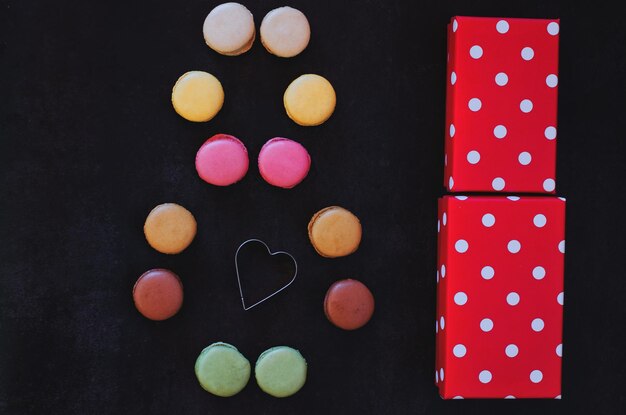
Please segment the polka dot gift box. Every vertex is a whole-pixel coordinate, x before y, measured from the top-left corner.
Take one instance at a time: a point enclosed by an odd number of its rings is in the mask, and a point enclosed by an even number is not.
[[[439,200],[438,229],[437,311],[435,324],[437,352],[435,378],[440,394],[444,399],[479,398],[560,398],[562,345],[563,285],[565,202],[563,198],[538,196],[445,196]]]
[[[467,17],[458,16],[452,19],[448,27],[448,56],[444,185],[448,191],[457,192],[481,191],[547,193],[555,193],[555,164],[556,157],[559,20]]]

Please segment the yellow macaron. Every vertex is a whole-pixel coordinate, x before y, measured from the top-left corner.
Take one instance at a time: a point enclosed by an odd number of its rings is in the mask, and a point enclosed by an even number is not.
[[[296,123],[303,126],[316,126],[325,122],[332,114],[335,108],[336,102],[336,94],[330,82],[322,76],[314,74],[305,74],[293,80],[286,90],[283,99],[285,108],[288,116]]]
[[[172,103],[176,112],[185,119],[195,122],[202,122],[211,120],[221,110],[224,100],[224,92],[220,81],[214,76],[206,72],[200,71],[191,71],[182,75],[177,81],[172,90]]]

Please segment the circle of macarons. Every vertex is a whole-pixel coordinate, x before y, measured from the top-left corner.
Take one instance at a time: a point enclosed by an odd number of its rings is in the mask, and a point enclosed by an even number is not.
[[[262,390],[272,396],[280,398],[291,396],[300,390],[305,383],[307,374],[307,365],[306,361],[299,351],[287,346],[277,346],[264,351],[259,357],[255,366],[255,375],[257,383]]]
[[[199,149],[196,156],[195,164],[198,175],[206,182],[217,186],[229,186],[241,180],[246,174],[248,170],[249,164],[248,152],[244,144],[234,136],[225,134],[216,134],[207,140]]]
[[[331,206],[323,209],[314,214],[308,225],[308,233],[310,241],[314,248],[321,256],[331,258],[341,257],[351,254],[357,250],[361,241],[362,229],[359,219],[347,209],[337,206]]]
[[[157,206],[151,210],[146,219],[144,225],[144,234],[149,245],[159,252],[167,254],[177,254],[181,252],[189,246],[195,237],[197,230],[197,223],[192,213],[184,207],[174,203],[165,203]]]
[[[307,46],[309,42],[311,33],[309,22],[305,15],[299,10],[286,6],[269,11],[262,21],[260,29],[261,42],[268,52],[277,56],[286,58],[293,57],[301,53]]]
[[[324,311],[327,318],[333,325],[345,330],[355,330],[365,325],[371,318],[374,311],[374,298],[371,292],[362,282],[352,279],[346,279],[337,281],[331,285],[326,294],[324,302]]]
[[[208,121],[215,117],[222,107],[224,100],[224,92],[220,82],[214,75],[201,71],[189,71],[184,74],[178,79],[173,88],[171,99],[173,107],[178,114],[187,120],[195,122],[203,122]]]
[[[307,175],[309,171],[311,163],[311,159],[307,150],[298,142],[285,138],[279,137],[275,137],[266,142],[261,149],[258,158],[258,165],[260,174],[266,182],[274,186],[288,189],[292,188],[301,182]]]
[[[283,101],[286,112],[290,119],[302,126],[316,126],[322,124],[331,116],[334,111],[336,103],[336,94],[330,82],[322,76],[314,74],[305,74],[295,79],[287,88],[284,94]]]
[[[232,56],[236,56],[246,52],[251,48],[255,38],[255,27],[252,13],[244,6],[238,3],[232,2],[217,5],[207,16],[203,25],[203,34],[206,44],[215,51],[223,55]]]
[[[233,346],[227,343],[220,342],[216,342],[203,349],[196,361],[194,369],[198,381],[203,389],[215,395],[222,397],[230,397],[240,392],[247,384],[250,377],[251,367],[249,361]]]
[[[152,269],[141,275],[136,282],[133,288],[133,297],[134,303],[138,311],[146,318],[157,321],[165,320],[175,315],[181,308],[183,301],[183,288],[182,283],[177,275],[171,271],[166,269]]]

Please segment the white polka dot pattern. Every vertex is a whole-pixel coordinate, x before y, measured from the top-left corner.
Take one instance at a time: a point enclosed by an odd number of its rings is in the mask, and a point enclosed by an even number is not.
[[[532,397],[554,398],[560,394],[562,349],[563,261],[565,249],[564,230],[565,202],[555,197],[509,196],[494,196],[448,197],[441,198],[438,217],[441,222],[445,212],[447,226],[441,225],[439,263],[438,306],[436,328],[438,349],[436,366],[440,392],[448,400],[456,396],[517,399]],[[511,23],[509,33],[515,30]],[[443,377],[440,368],[446,369]]]
[[[519,352],[519,348],[514,344],[510,344],[506,346],[505,351],[506,356],[513,358],[517,356]]]
[[[554,180],[556,168],[556,116],[558,88],[558,59],[559,23],[554,20],[525,20],[498,18],[473,18],[456,16],[452,21],[450,31],[446,111],[447,125],[457,127],[455,132],[448,132],[448,137],[455,140],[446,140],[445,154],[449,155],[444,164],[444,184],[449,191],[553,193],[555,186],[545,182],[547,178]],[[453,171],[454,181],[450,180]]]
[[[505,86],[508,82],[508,76],[507,74],[503,72],[499,72],[495,77],[495,81],[498,86]]]
[[[507,33],[509,29],[509,25],[507,21],[505,20],[499,20],[496,25],[496,29],[498,32],[499,33],[503,34]]]
[[[533,59],[534,57],[534,50],[530,47],[525,47],[521,50],[521,54],[522,58],[526,61],[529,61]]]

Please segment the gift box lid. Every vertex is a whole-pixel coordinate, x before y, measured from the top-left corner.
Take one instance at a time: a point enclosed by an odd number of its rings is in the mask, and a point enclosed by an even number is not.
[[[437,344],[436,383],[443,399],[464,398],[561,398],[561,376],[565,205],[564,199],[554,197],[446,196],[439,201],[439,240],[437,282],[438,291],[436,333]]]
[[[448,27],[448,54],[444,186],[451,192],[486,191],[555,193],[559,19],[492,18],[455,16]]]

